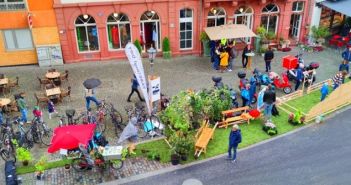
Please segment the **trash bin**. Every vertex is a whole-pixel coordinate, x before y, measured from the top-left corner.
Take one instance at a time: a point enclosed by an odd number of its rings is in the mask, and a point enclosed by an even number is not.
[[[260,44],[261,38],[258,36],[254,38],[254,44],[256,53],[259,53],[260,51]]]

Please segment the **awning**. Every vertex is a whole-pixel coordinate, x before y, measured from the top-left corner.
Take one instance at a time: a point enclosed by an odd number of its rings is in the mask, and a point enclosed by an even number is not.
[[[254,33],[245,25],[237,25],[229,24],[227,25],[223,25],[215,27],[209,27],[205,28],[205,31],[211,40],[219,40],[224,38],[227,39],[243,38],[248,37],[256,37],[255,33]]]
[[[348,16],[351,16],[351,0],[340,0],[336,1],[325,1],[321,2],[322,4],[323,5],[331,9],[341,13]]]

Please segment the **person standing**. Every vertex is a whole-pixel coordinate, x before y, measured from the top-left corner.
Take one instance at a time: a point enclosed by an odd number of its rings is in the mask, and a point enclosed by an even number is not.
[[[43,116],[42,118],[43,114],[42,112],[39,108],[39,106],[35,106],[33,111],[33,115],[37,121],[41,122],[42,124],[43,120]]]
[[[271,61],[273,60],[274,56],[274,54],[271,47],[270,46],[266,52],[265,51],[264,57],[266,69],[266,72],[270,72],[271,70]]]
[[[229,138],[228,156],[227,160],[232,160],[232,161],[234,164],[236,160],[237,148],[239,144],[242,140],[241,132],[238,125],[236,124],[234,124],[230,133]],[[232,153],[232,149],[233,151],[233,156]]]
[[[91,109],[90,108],[90,101],[93,101],[96,105],[97,106],[101,105],[99,104],[101,103],[97,100],[96,95],[95,89],[87,89],[86,87],[85,91],[86,107],[87,110]]]
[[[272,115],[272,111],[273,105],[276,101],[276,95],[274,90],[273,90],[271,85],[270,84],[266,87],[268,88],[264,91],[263,100],[265,108],[264,113],[266,120],[270,120]]]
[[[233,66],[235,62],[235,59],[237,55],[237,52],[235,48],[234,41],[230,43],[229,48],[229,53],[230,57],[228,66],[228,70],[229,72],[233,70]]]
[[[329,83],[325,82],[322,87],[320,91],[321,93],[321,100],[319,101],[323,101],[326,97],[329,91],[328,84]]]
[[[248,53],[250,53],[249,45],[247,44],[246,44],[244,49],[242,53],[242,64],[243,68],[246,68],[248,61],[248,56],[245,55]]]
[[[301,67],[297,67],[299,68],[296,70],[296,78],[295,91],[297,91],[302,81],[303,81],[304,75]]]
[[[219,70],[220,58],[219,59],[220,54],[219,50],[220,48],[220,44],[219,46],[218,42],[215,48],[214,56],[213,69],[218,70]]]
[[[339,66],[339,72],[342,71],[347,71],[345,72],[349,73],[349,62],[347,60],[343,60],[341,64]]]
[[[128,147],[129,154],[135,154],[134,149],[135,151],[135,143],[137,142],[138,138],[138,129],[137,127],[138,121],[136,117],[132,117],[129,121],[126,127],[125,127],[120,135],[119,140],[118,138],[117,144],[119,144],[126,140],[130,141],[129,142],[127,149]]]
[[[53,113],[57,113],[57,112],[55,108],[54,104],[50,99],[48,102],[48,109],[49,119],[51,119]]]
[[[350,62],[351,62],[351,47],[347,48],[346,48],[344,52],[342,52],[342,58],[347,61]]]
[[[220,64],[220,72],[223,73],[226,69],[228,65],[229,56],[228,52],[224,49],[221,50],[220,59],[221,57]]]
[[[334,83],[333,90],[334,90],[340,86],[344,81],[344,79],[347,73],[346,71],[343,71],[339,72],[334,76],[332,80],[333,80],[333,85]]]
[[[27,121],[27,105],[25,99],[24,101],[25,93],[20,93],[17,100],[17,106],[18,106],[21,113],[21,120],[23,123],[27,123],[28,119]]]
[[[136,92],[140,100],[140,101],[144,101],[144,100],[141,96],[138,89],[139,85],[138,81],[137,80],[135,75],[133,75],[133,78],[131,80],[132,85],[131,88],[131,92],[128,97],[127,101],[130,102],[132,101],[130,99],[134,92]]]

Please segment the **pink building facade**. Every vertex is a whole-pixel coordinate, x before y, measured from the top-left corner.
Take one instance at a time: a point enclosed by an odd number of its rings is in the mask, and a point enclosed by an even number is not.
[[[170,40],[172,56],[185,55],[199,55],[202,51],[200,39],[200,34],[204,27],[217,26],[224,24],[244,24],[254,31],[261,25],[269,31],[274,32],[280,38],[302,41],[308,31],[307,26],[310,22],[308,13],[312,2],[308,0],[277,0],[273,1],[259,0],[241,1],[233,0],[122,0],[55,0],[54,4],[64,61],[67,63],[87,61],[95,61],[125,58],[124,48],[128,41],[140,40],[144,53],[152,46],[162,53],[162,40],[167,36]],[[246,42],[254,43],[250,38],[244,38]]]

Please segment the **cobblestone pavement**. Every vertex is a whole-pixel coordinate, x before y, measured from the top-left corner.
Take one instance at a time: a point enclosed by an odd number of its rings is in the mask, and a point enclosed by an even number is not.
[[[69,81],[62,84],[63,88],[72,87],[72,92],[70,100],[66,99],[61,103],[56,106],[59,114],[63,114],[65,109],[72,108],[83,111],[85,106],[85,101],[83,95],[84,89],[82,83],[85,79],[93,77],[98,78],[102,81],[102,85],[97,89],[97,96],[100,100],[106,98],[107,102],[112,102],[119,111],[126,117],[124,106],[132,104],[126,101],[128,95],[131,89],[130,79],[132,75],[132,71],[130,65],[125,61],[91,62],[78,63],[55,67],[59,71],[69,70]],[[170,60],[156,59],[153,70],[155,74],[161,76],[161,86],[162,92],[169,96],[176,95],[180,90],[210,88],[214,85],[211,80],[211,76],[221,76],[224,83],[234,88],[238,87],[239,81],[237,77],[237,71],[242,70],[241,63],[241,56],[236,60],[233,72],[219,73],[211,68],[211,64],[208,57],[203,57],[187,56],[185,57],[178,57]],[[37,77],[43,77],[48,68],[42,68],[32,65],[30,66],[4,67],[0,68],[0,72],[11,78],[19,75],[20,83],[20,87],[12,91],[11,96],[15,93],[22,92],[26,92],[28,104],[31,110],[37,101],[34,98],[34,92],[42,92]],[[336,72],[341,61],[340,53],[333,49],[327,49],[323,52],[307,53],[304,54],[305,64],[313,61],[320,62],[320,67],[317,72],[317,81],[323,80],[332,77]],[[280,73],[284,70],[281,66],[281,57],[289,54],[296,55],[298,51],[296,49],[289,53],[275,52],[275,58],[272,64],[272,71]],[[37,159],[41,156],[46,154],[47,147],[36,146],[32,150],[33,159]],[[264,62],[262,56],[254,56],[252,69],[257,68],[264,70]],[[111,122],[107,122],[107,136],[110,143],[115,144],[116,138],[114,135]],[[46,111],[46,106],[43,106],[44,114],[44,119],[53,129],[58,123],[58,118],[48,119],[48,115]],[[150,74],[150,67],[147,59],[143,59],[146,74]],[[57,159],[59,155],[50,155],[48,159]],[[136,102],[138,98],[134,95],[131,100]],[[0,168],[4,168],[1,160]],[[29,117],[33,117],[29,111]],[[95,108],[94,103],[91,107]]]
[[[41,181],[37,181],[35,174],[32,173],[19,176],[22,178],[23,185],[37,185],[41,184],[50,185],[75,185],[79,184],[90,185],[94,185],[105,182],[123,178],[144,173],[157,170],[163,168],[171,166],[169,163],[160,163],[155,161],[151,161],[144,158],[130,158],[125,161],[123,169],[117,170],[108,169],[104,170],[100,170],[94,167],[92,170],[83,172],[77,172],[72,168],[68,171],[63,168],[59,168],[48,170],[45,173]]]

